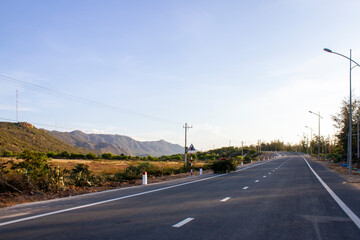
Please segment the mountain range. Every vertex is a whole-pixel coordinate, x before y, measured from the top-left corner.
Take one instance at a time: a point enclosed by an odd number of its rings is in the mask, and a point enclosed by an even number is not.
[[[16,153],[20,153],[26,149],[31,150],[47,152],[55,152],[59,153],[65,151],[72,153],[80,153],[84,154],[92,152],[96,154],[111,153],[115,155],[148,156],[150,155],[156,157],[181,153],[185,150],[180,145],[167,142],[163,140],[155,141],[137,141],[129,137],[121,135],[101,134],[87,134],[78,130],[70,132],[51,131],[43,129],[38,129],[31,124],[24,122],[18,123],[0,122],[0,152],[9,151]]]
[[[17,123],[4,122],[0,122],[0,152],[10,151],[15,153],[19,153],[25,150],[32,150],[44,152],[55,152],[59,153],[65,151],[76,153],[80,153],[85,154],[92,152],[96,154],[101,153],[98,151],[94,151],[84,148],[77,147],[73,145],[64,142],[50,135],[46,131],[42,129],[38,129],[31,124],[25,122]]]
[[[70,132],[47,131],[48,134],[64,142],[73,146],[99,151],[102,153],[111,153],[116,155],[125,154],[123,155],[142,156],[147,156],[149,155],[157,157],[164,155],[169,155],[181,153],[185,150],[180,145],[167,142],[163,140],[155,141],[137,141],[127,136],[120,135],[104,134],[87,134],[81,131],[77,130]]]

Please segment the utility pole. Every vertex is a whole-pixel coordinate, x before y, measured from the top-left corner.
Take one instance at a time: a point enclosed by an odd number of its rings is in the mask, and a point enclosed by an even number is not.
[[[18,90],[16,90],[16,121],[19,122],[18,119]]]
[[[187,129],[192,128],[192,126],[188,126],[186,122],[184,127],[183,125],[183,127],[185,130],[185,150],[184,163],[185,167],[187,164],[187,154],[188,150],[187,145]]]

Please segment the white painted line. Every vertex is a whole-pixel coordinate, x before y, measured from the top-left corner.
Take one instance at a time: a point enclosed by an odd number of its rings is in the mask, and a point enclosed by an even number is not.
[[[231,197],[227,197],[223,199],[222,198],[221,202],[225,202],[229,200]]]
[[[255,180],[256,183],[260,181],[259,180]]]
[[[28,217],[18,219],[6,222],[0,223],[0,227],[3,226],[20,222],[26,221],[43,217],[57,214],[71,211],[75,210],[94,206],[119,200],[130,198],[138,196],[145,195],[150,193],[162,191],[164,190],[178,187],[194,183],[208,180],[222,176],[227,174],[221,174],[214,176],[210,177],[183,183],[170,186],[157,189],[138,193],[120,197],[106,200],[92,203],[64,209],[56,211],[50,212],[45,213]]]
[[[263,176],[263,178],[266,178],[266,176]]]
[[[64,209],[59,210],[45,213],[31,216],[0,223],[0,227],[3,226],[8,225],[39,218],[53,215],[67,212],[80,209],[94,206],[119,200],[130,198],[147,194],[151,193],[165,190],[182,186],[194,183],[208,180],[223,176],[228,174],[220,174],[215,176],[204,178],[192,181],[174,185],[157,189],[138,193],[124,196],[116,198],[106,200],[92,203]],[[270,161],[254,165],[237,170],[234,172],[239,172],[254,167],[264,164],[272,162]],[[111,191],[117,191],[117,189],[113,189],[115,190],[108,190]],[[274,161],[278,159],[275,159],[271,161]]]
[[[180,222],[172,226],[173,227],[177,228],[181,227],[186,224],[195,219],[190,217],[188,218],[187,218]]]
[[[242,188],[245,190],[248,189],[248,186],[246,186]]]
[[[307,164],[310,169],[317,178],[319,181],[332,197],[338,204],[342,209],[357,226],[360,230],[360,221],[359,217],[356,216],[354,212],[352,212],[350,208],[335,194],[332,190],[320,177],[313,169],[305,158],[302,155],[302,157]]]

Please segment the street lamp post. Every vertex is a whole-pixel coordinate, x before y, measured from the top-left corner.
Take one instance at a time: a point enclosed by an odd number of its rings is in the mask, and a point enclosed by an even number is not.
[[[318,160],[320,160],[320,118],[322,118],[324,117],[321,117],[320,112],[318,114],[311,111],[308,112],[318,116],[319,117],[318,120]]]
[[[357,117],[357,132],[356,136],[357,140],[357,154],[358,160],[360,158],[359,155],[359,147],[360,149],[359,142],[359,114]]]
[[[311,127],[305,126],[306,128],[310,129],[311,133],[310,138],[310,155],[312,155],[312,143],[311,145],[312,141],[312,135],[313,129]]]
[[[348,151],[348,155],[349,161],[348,159],[349,169],[349,173],[351,176],[352,168],[352,124],[352,90],[351,73],[353,68],[360,65],[352,59],[352,52],[350,48],[350,57],[348,57],[344,55],[333,51],[327,48],[322,49],[328,53],[332,53],[343,57],[349,60],[350,62],[350,68],[349,81],[350,85],[349,102],[349,134]],[[357,64],[353,67],[352,68],[352,63],[353,63]]]

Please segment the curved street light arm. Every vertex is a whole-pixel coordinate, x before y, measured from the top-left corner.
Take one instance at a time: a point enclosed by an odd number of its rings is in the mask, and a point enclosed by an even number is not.
[[[351,61],[356,64],[356,65],[360,67],[360,63],[359,65],[357,62],[350,58],[342,54],[338,53],[326,48],[322,49],[327,52],[335,54],[343,57]]]

